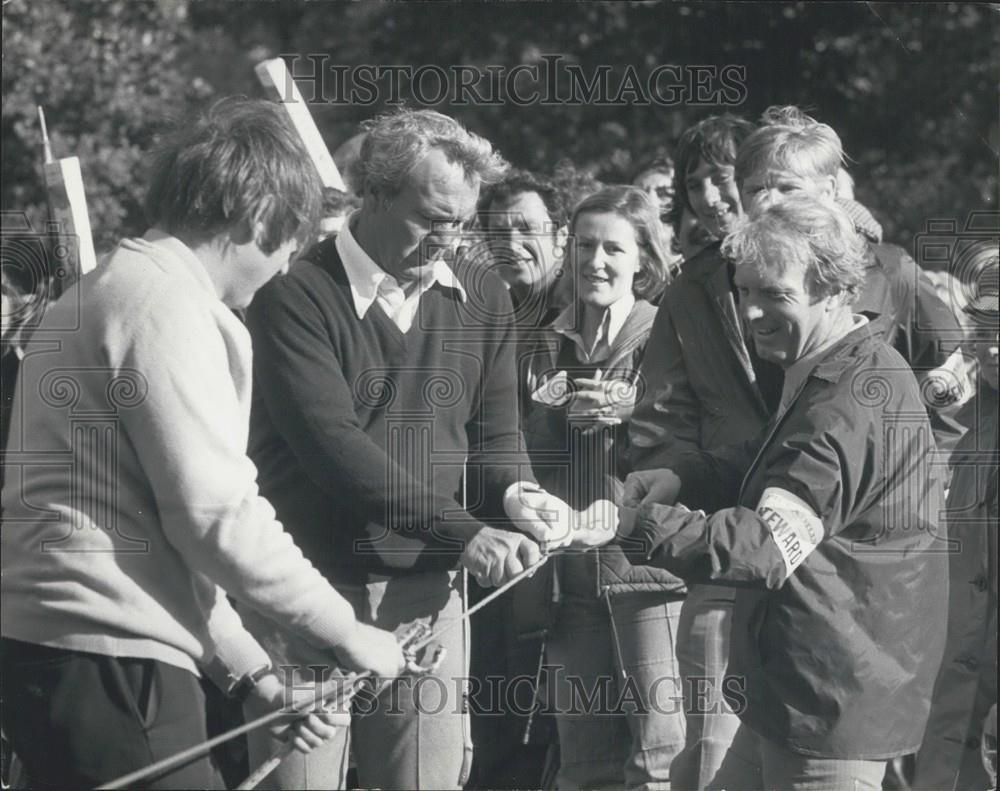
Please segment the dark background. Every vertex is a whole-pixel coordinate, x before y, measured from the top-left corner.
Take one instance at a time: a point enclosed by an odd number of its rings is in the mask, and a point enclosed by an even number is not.
[[[611,94],[616,93],[631,63],[642,81],[659,64],[744,67],[746,91],[739,106],[698,106],[686,95],[671,106],[641,105],[628,93],[622,106],[577,103],[519,106],[508,98],[498,105],[436,106],[492,140],[516,165],[544,169],[567,157],[609,182],[630,177],[638,159],[674,142],[686,124],[726,108],[754,119],[770,103],[798,103],[841,133],[859,195],[885,227],[887,238],[910,248],[929,220],[954,217],[962,227],[970,211],[997,209],[1000,12],[998,4],[766,3],[457,3],[225,2],[221,0],[9,0],[3,7],[2,209],[26,212],[33,223],[42,223],[44,202],[35,104],[44,104],[56,156],[80,156],[97,246],[105,249],[115,238],[144,231],[141,203],[146,152],[167,120],[197,103],[231,93],[263,96],[252,69],[258,61],[281,54],[328,55],[328,64],[513,66],[541,62],[542,55],[560,55],[562,64],[578,64],[589,77],[600,64],[610,66]],[[357,122],[375,114],[389,97],[385,90],[374,104],[312,103],[313,113],[332,151],[355,133]],[[408,106],[419,106],[404,80],[401,93]],[[295,65],[299,72],[312,68],[304,59]]]

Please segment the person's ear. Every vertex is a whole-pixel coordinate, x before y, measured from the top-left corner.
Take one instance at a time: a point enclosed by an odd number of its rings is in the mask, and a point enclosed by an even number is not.
[[[833,313],[841,310],[849,305],[849,299],[851,295],[846,290],[841,290],[827,295],[824,299],[824,304],[823,308],[826,313]]]
[[[564,269],[567,263],[567,250],[569,231],[568,225],[565,224],[556,229],[554,239],[553,249],[555,258],[557,262],[557,269]]]
[[[375,212],[383,210],[388,206],[391,201],[379,190],[372,186],[366,185],[361,193],[362,207],[369,212]]]
[[[239,246],[244,246],[261,238],[262,232],[262,224],[254,221],[249,218],[244,218],[232,225],[229,230],[229,240],[231,244]]]
[[[556,249],[564,250],[566,246],[569,233],[569,229],[568,225],[564,224],[558,228],[555,233],[555,245]]]
[[[633,274],[633,283],[632,287],[633,295],[638,298],[644,297],[642,293],[647,289],[654,279],[653,270],[653,258],[644,246],[640,246],[639,251],[637,265]]]
[[[266,227],[264,219],[269,213],[274,201],[273,197],[265,197],[257,208],[253,216],[249,217],[237,224],[237,233],[240,238],[239,242],[231,234],[231,238],[234,243],[247,244],[254,242],[261,248],[266,235]]]
[[[837,196],[837,183],[836,176],[832,175],[822,177],[820,187],[823,197],[829,200],[834,200]]]

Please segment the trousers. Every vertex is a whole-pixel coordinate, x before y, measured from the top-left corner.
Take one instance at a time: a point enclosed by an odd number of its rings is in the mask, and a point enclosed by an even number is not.
[[[686,728],[685,744],[670,766],[673,788],[702,791],[720,766],[740,725],[739,719],[722,696],[723,682],[728,666],[730,635],[734,590],[720,586],[692,585],[681,609],[677,638],[677,658],[682,679]]]
[[[759,736],[742,724],[717,773],[707,787],[712,791],[880,791],[886,768],[886,760],[865,760],[816,758],[800,755]]]
[[[635,592],[604,598],[567,596],[559,612],[557,624],[548,646],[548,661],[555,666],[554,691],[561,760],[557,782],[560,789],[587,788],[671,789],[670,765],[684,743],[684,721],[678,669],[673,651],[681,602],[665,600],[665,594]]]
[[[305,756],[297,753],[288,757],[260,788],[338,789],[345,787],[349,750],[354,752],[360,786],[387,789],[461,789],[471,760],[465,697],[467,675],[467,623],[444,632],[440,644],[445,650],[444,660],[434,676],[398,679],[376,700],[360,697],[354,708],[351,728]],[[362,586],[335,586],[352,604],[359,620],[397,633],[420,621],[436,630],[461,617],[463,575],[458,572],[413,574],[375,579]],[[242,614],[245,624],[268,651],[276,667],[287,666],[297,684],[311,683],[319,672],[337,672],[331,656],[283,631],[280,626],[250,611]],[[271,756],[280,745],[264,730],[247,736],[251,770]],[[417,660],[426,663],[435,646],[431,644]]]
[[[90,788],[142,768],[207,739],[205,698],[197,677],[188,671],[151,659],[115,657],[44,646],[5,638],[2,642],[2,668],[3,730],[24,768],[26,787],[47,789]],[[140,787],[153,789],[222,788],[221,780],[208,755],[157,776]]]

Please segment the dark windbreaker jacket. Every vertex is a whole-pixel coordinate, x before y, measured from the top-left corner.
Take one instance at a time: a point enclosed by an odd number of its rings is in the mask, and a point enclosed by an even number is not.
[[[634,529],[623,541],[638,562],[669,570],[688,581],[755,588],[735,599],[727,699],[747,726],[763,737],[802,755],[830,758],[880,759],[912,752],[920,745],[927,719],[930,695],[944,646],[948,577],[945,528],[939,521],[943,475],[915,378],[903,358],[883,341],[883,322],[872,322],[853,331],[822,355],[784,412],[772,418],[761,441],[744,445],[739,453],[688,453],[673,467],[683,481],[680,502],[711,509],[738,502],[708,516],[679,506],[645,505],[635,514]],[[785,492],[819,517],[812,533],[787,512],[759,507],[766,490]]]

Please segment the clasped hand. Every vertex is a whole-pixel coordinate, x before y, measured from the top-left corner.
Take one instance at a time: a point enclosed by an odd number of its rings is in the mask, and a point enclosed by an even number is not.
[[[498,586],[540,561],[545,552],[572,547],[584,549],[602,545],[614,537],[617,524],[617,507],[608,500],[599,500],[582,512],[575,511],[566,502],[531,482],[518,482],[508,489],[503,499],[505,512],[518,531],[512,531],[489,527],[482,528],[468,543],[462,557],[462,563],[475,577],[481,586]]]
[[[636,394],[636,385],[624,379],[579,378],[573,380],[574,392],[568,409],[570,418],[588,418],[597,422],[610,423],[624,423],[629,421],[635,406]]]
[[[509,492],[510,502],[505,501],[508,515],[519,529],[531,535],[545,552],[560,548],[589,548],[602,545],[614,537],[618,519],[617,508],[614,503],[606,499],[597,500],[582,512],[575,511],[563,500],[533,484],[522,483],[518,489]]]
[[[319,704],[318,689],[312,686],[291,688],[292,699],[288,701],[286,688],[275,674],[270,673],[258,681],[253,691],[245,703],[249,716],[257,717],[278,709],[288,708],[290,713],[268,728],[273,737],[290,742],[298,752],[307,753],[334,737],[338,728],[350,726],[350,710],[330,710]],[[305,703],[315,699],[317,705],[300,713],[291,712],[291,706]]]
[[[549,551],[567,546],[572,542],[573,536],[574,516],[573,510],[566,502],[531,482],[521,481],[508,488],[503,499],[503,504],[506,515],[517,529],[529,535],[537,541],[542,551]]]
[[[622,498],[623,505],[635,508],[645,504],[655,503],[667,505],[675,504],[680,493],[681,487],[681,479],[670,469],[653,469],[630,473],[626,478]]]
[[[332,704],[323,705],[321,694],[321,684],[297,684],[286,687],[272,671],[258,681],[246,702],[247,710],[254,716],[261,716],[277,709],[287,709],[289,713],[269,728],[274,737],[291,743],[298,752],[307,753],[335,736],[338,728],[349,727],[351,720],[349,707],[334,709]],[[406,667],[406,659],[402,649],[393,633],[356,621],[344,639],[334,650],[345,669],[353,671],[370,671],[378,678],[388,679],[400,675]]]

